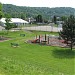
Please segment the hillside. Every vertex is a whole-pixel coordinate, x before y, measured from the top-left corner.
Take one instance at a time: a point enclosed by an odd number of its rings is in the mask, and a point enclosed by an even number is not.
[[[69,16],[70,14],[74,14],[75,10],[74,8],[66,7],[58,7],[54,8],[42,7],[30,7],[22,6],[18,6],[10,4],[3,4],[3,11],[5,14],[8,13],[13,17],[23,17],[24,15],[24,18],[29,17],[35,17],[39,14],[43,16],[43,18],[49,19],[50,17],[48,16],[55,16],[53,15],[60,16],[65,16],[63,15]]]

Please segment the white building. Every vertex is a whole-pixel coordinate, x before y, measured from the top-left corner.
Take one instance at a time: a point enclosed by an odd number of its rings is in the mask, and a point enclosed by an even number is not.
[[[24,25],[30,23],[22,19],[18,18],[11,18],[11,20],[14,24],[19,25]]]
[[[24,25],[30,23],[22,19],[18,18],[11,18],[10,24],[11,23],[13,23],[19,26],[20,25]],[[7,18],[3,18],[2,17],[1,22],[4,23],[4,26],[6,22],[5,19]]]
[[[1,26],[0,27],[0,31],[5,30],[5,28]]]

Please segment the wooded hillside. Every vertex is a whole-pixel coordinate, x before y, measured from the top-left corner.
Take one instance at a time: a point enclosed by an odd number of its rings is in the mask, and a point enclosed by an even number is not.
[[[34,17],[35,18],[38,14],[42,15],[43,18],[48,19],[55,15],[58,16],[63,16],[67,15],[65,16],[74,15],[75,9],[74,8],[66,7],[58,7],[54,8],[42,7],[30,7],[22,6],[18,6],[10,4],[3,4],[3,10],[4,14],[8,14],[7,13],[11,15],[11,17],[23,17],[24,19],[28,17]]]

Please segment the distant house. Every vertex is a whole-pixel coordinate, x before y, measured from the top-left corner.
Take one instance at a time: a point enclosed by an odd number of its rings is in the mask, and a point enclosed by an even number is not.
[[[18,18],[11,18],[10,24],[11,23],[13,23],[17,25],[17,26],[22,25],[24,25],[30,23],[22,19]],[[4,20],[7,18],[2,18],[1,21],[1,25],[5,26],[6,21]]]
[[[63,24],[65,22],[63,21],[56,21],[57,24]]]
[[[28,18],[28,22],[31,24],[36,22],[36,19],[35,19],[31,17],[32,18]]]

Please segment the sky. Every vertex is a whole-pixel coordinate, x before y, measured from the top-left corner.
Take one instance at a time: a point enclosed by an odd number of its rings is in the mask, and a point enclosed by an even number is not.
[[[51,7],[49,8],[56,7],[70,7],[75,8],[75,0],[14,0],[16,1],[12,0],[0,0],[1,3],[6,4],[13,4],[19,6],[23,6],[36,7]]]

